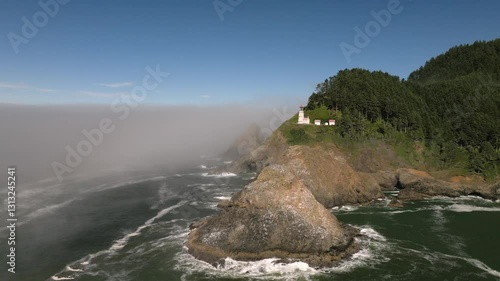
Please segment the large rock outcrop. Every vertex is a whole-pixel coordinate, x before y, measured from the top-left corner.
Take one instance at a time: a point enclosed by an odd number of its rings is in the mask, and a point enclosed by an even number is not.
[[[248,261],[274,257],[285,259],[300,260],[317,267],[330,266],[334,264],[344,257],[348,256],[356,250],[356,244],[353,238],[356,232],[353,228],[341,225],[334,216],[319,203],[299,178],[285,166],[279,165],[272,165],[262,170],[257,179],[227,201],[220,204],[221,210],[215,215],[194,225],[188,239],[187,246],[191,254],[197,258],[213,264],[220,263],[223,258],[230,257],[234,259]]]
[[[377,183],[373,178],[362,173],[358,173],[348,164],[344,155],[335,145],[309,146],[289,146],[280,131],[276,131],[273,135],[266,143],[234,162],[227,168],[229,172],[238,173],[252,171],[259,172],[264,168],[272,164],[286,165],[304,184],[312,193],[316,199],[327,208],[340,205],[365,203],[383,197],[381,189]]]
[[[304,146],[290,146],[281,161],[284,163],[302,180],[304,184],[312,193],[318,202],[329,208],[336,206],[348,204],[357,204],[369,202],[384,196],[377,182],[371,178],[355,171],[347,162],[343,154],[336,148],[332,146],[328,147],[318,146],[314,147]]]
[[[359,173],[367,177],[369,177],[373,179],[382,189],[383,190],[391,191],[393,190],[397,190],[398,184],[397,171],[381,170],[383,171],[379,171],[372,173]]]
[[[488,199],[496,200],[496,199],[500,198],[496,192],[495,185],[489,185],[478,183],[457,183],[440,180],[435,178],[424,172],[411,169],[399,169],[397,172],[398,187],[402,189],[399,193],[398,198],[404,200],[412,200],[435,196],[440,196],[455,197],[467,195],[476,195]]]

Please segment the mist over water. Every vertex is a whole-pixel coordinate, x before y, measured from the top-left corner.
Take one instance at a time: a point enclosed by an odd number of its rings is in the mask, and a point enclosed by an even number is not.
[[[167,177],[175,179],[175,174],[213,165],[219,155],[225,151],[253,124],[261,128],[260,138],[264,139],[294,112],[295,105],[268,102],[264,106],[257,104],[244,105],[236,104],[205,106],[154,106],[142,105],[137,108],[130,108],[130,112],[123,120],[106,105],[54,105],[40,106],[0,104],[0,187],[0,205],[1,209],[0,220],[5,222],[7,217],[7,167],[16,166],[16,202],[18,254],[17,278],[36,278],[47,278],[61,270],[60,266],[86,254],[86,248],[98,251],[104,248],[126,230],[140,225],[152,218],[159,208],[167,208],[179,198],[165,182]],[[67,157],[69,149],[78,152],[78,144],[84,141],[93,144],[88,155],[79,154],[81,162],[63,174],[60,182],[53,168],[54,161],[68,166]],[[103,119],[111,120],[114,131],[107,133],[101,131],[102,140],[94,144],[83,131],[96,133]],[[0,231],[1,253],[7,252],[7,230],[3,227]],[[2,269],[0,280],[4,280],[5,273]],[[186,186],[179,184],[175,187],[181,189]],[[209,169],[202,169],[204,175]]]
[[[57,177],[51,163],[56,162],[66,165],[67,146],[76,151],[79,142],[89,140],[81,131],[91,132],[100,128],[100,121],[104,118],[110,119],[115,130],[110,133],[103,133],[103,141],[97,145],[92,145],[92,152],[87,156],[82,156],[82,162],[70,172],[63,173],[63,178],[78,176],[88,177],[105,174],[110,171],[132,170],[154,168],[160,166],[170,169],[176,169],[193,165],[204,155],[213,157],[228,148],[233,141],[253,123],[263,128],[274,130],[271,126],[279,126],[284,120],[275,113],[288,116],[294,113],[296,107],[284,104],[269,105],[265,107],[255,105],[179,106],[144,106],[132,108],[124,120],[120,119],[121,115],[113,112],[109,106],[94,106],[90,105],[80,106],[42,106],[0,105],[0,168],[2,172],[10,165],[17,166],[19,178],[25,183]],[[273,117],[279,121],[270,124]]]
[[[498,280],[500,273],[497,254],[499,225],[494,223],[500,219],[500,203],[473,197],[455,198],[435,198],[419,202],[408,202],[403,209],[388,207],[389,198],[368,206],[341,206],[330,210],[339,220],[357,227],[364,236],[359,238],[362,249],[350,259],[331,269],[318,270],[300,262],[284,264],[274,258],[250,263],[226,259],[224,266],[217,268],[193,258],[184,247],[191,223],[214,214],[221,199],[228,199],[257,176],[253,173],[236,175],[227,173],[211,174],[212,169],[224,166],[224,159],[217,158],[253,123],[259,124],[264,137],[282,122],[281,116],[295,113],[294,106],[259,107],[234,105],[197,107],[185,106],[144,107],[132,110],[127,120],[119,120],[109,108],[102,106],[31,106],[1,105],[0,110],[0,155],[1,173],[0,209],[6,210],[6,172],[9,165],[18,166],[16,213],[19,220],[17,226],[17,273],[13,278],[4,271],[0,271],[0,280],[110,280],[130,281],[176,280],[451,280]],[[104,135],[103,140],[62,182],[58,181],[50,165],[54,160],[65,164],[66,146],[74,147],[85,138],[81,131],[95,129],[103,118],[110,118],[116,127],[115,131]],[[8,231],[0,228],[0,252],[6,252]],[[6,222],[6,211],[1,211],[0,221]]]

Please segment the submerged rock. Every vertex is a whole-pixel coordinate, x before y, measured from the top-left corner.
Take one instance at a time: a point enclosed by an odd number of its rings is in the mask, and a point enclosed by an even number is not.
[[[300,260],[316,267],[331,266],[343,258],[348,256],[355,252],[357,248],[354,238],[358,231],[348,226],[342,226],[330,212],[317,202],[312,194],[294,174],[284,166],[278,165],[271,165],[263,170],[255,181],[233,196],[230,201],[220,205],[221,209],[217,214],[205,220],[192,230],[187,241],[187,247],[192,255],[197,258],[213,264],[219,263],[227,257],[239,260],[249,261],[270,258],[279,258],[292,261]]]
[[[393,198],[389,203],[388,205],[389,207],[400,208],[404,207],[404,204],[399,200],[395,198]]]

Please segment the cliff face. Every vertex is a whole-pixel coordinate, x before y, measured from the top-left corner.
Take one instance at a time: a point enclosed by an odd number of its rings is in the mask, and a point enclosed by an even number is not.
[[[397,197],[404,200],[420,199],[426,197],[439,196],[457,197],[460,196],[474,195],[493,200],[500,198],[500,193],[497,192],[496,187],[500,184],[491,185],[476,183],[455,183],[436,179],[424,172],[411,169],[399,169],[396,174],[398,185],[402,189]]]
[[[339,205],[363,203],[371,201],[377,198],[383,197],[383,193],[375,180],[370,177],[357,172],[347,163],[345,155],[334,145],[316,146],[312,147],[306,146],[289,146],[280,131],[278,129],[266,143],[247,155],[234,162],[229,168],[230,172],[238,173],[246,171],[254,171],[259,172],[265,167],[272,164],[277,164],[284,165],[298,177],[311,192],[315,196],[316,200],[328,208]]]
[[[271,164],[278,163],[285,154],[288,148],[287,140],[285,138],[279,131],[275,131],[271,137],[264,143],[254,149],[250,149],[246,150],[246,153],[240,154],[238,158],[228,167],[226,169],[233,173],[254,172],[258,173],[265,167]],[[247,142],[243,142],[239,145],[244,144]]]
[[[320,203],[328,208],[339,205],[365,203],[384,196],[381,190],[401,190],[399,198],[403,200],[419,199],[436,195],[454,197],[465,195],[475,195],[494,200],[500,198],[499,185],[488,185],[483,182],[465,182],[457,183],[435,178],[425,172],[406,168],[393,168],[388,163],[397,162],[397,157],[376,155],[373,151],[353,160],[347,161],[347,156],[337,147],[333,144],[324,144],[312,146],[297,145],[289,146],[286,139],[278,129],[265,143],[236,161],[228,168],[231,172],[238,173],[249,171],[260,172],[263,168],[272,164],[279,164],[285,166],[298,177]]]
[[[355,251],[353,236],[356,232],[348,227],[342,227],[334,216],[319,203],[299,178],[285,166],[277,165],[272,165],[263,169],[257,179],[227,201],[220,204],[221,210],[214,216],[196,225],[189,235],[187,246],[192,255],[213,264],[218,263],[224,258],[229,257],[240,260],[256,260],[273,257],[291,259],[299,259],[317,267],[329,266]]]
[[[284,163],[303,181],[305,186],[309,189],[318,201],[326,207],[330,208],[335,206],[368,202],[384,196],[380,188],[372,178],[364,176],[358,173],[347,163],[345,158],[341,152],[333,146],[329,147],[322,147],[292,146],[287,151],[285,156],[280,160]]]
[[[228,200],[219,204],[220,211],[212,217],[193,224],[186,245],[190,254],[197,258],[213,264],[220,264],[227,257],[239,260],[249,261],[270,258],[281,258],[285,262],[300,260],[314,267],[330,267],[355,253],[359,248],[353,237],[360,234],[353,227],[341,225],[337,220],[325,207],[349,204],[365,203],[384,196],[381,189],[401,189],[398,199],[413,200],[438,195],[455,197],[462,195],[477,195],[492,199],[500,198],[500,184],[490,186],[448,182],[434,178],[425,172],[409,169],[386,170],[373,173],[356,172],[346,160],[346,156],[333,143],[314,146],[290,146],[278,129],[267,142],[232,163],[228,170],[237,173],[248,171],[259,172],[258,178]],[[394,199],[390,206],[403,206],[400,201]]]

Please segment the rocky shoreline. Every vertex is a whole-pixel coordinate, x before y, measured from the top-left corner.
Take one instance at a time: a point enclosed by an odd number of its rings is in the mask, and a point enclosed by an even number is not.
[[[388,205],[392,207],[403,207],[404,201],[421,199],[437,196],[457,197],[467,195],[473,195],[492,200],[500,200],[500,183],[489,185],[482,183],[457,183],[437,179],[425,172],[407,168],[368,173],[357,171],[348,163],[347,158],[335,145],[313,146],[289,146],[278,130],[268,141],[232,163],[223,171],[232,173],[253,172],[259,173],[258,178],[228,200],[220,202],[218,211],[215,215],[193,224],[186,245],[190,254],[199,259],[214,265],[223,264],[225,258],[229,257],[236,260],[253,261],[269,258],[278,258],[285,262],[303,261],[314,267],[331,267],[350,257],[360,249],[354,238],[361,235],[357,229],[348,225],[344,225],[327,209],[336,206],[366,204],[385,197],[383,191],[390,190],[399,191],[398,195]]]
[[[489,184],[480,181],[458,182],[453,182],[435,178],[426,172],[409,168],[383,169],[370,172],[365,172],[358,170],[359,163],[349,163],[348,158],[339,148],[331,144],[311,147],[307,146],[289,146],[281,132],[276,131],[270,139],[256,149],[240,158],[223,170],[235,173],[250,172],[259,172],[268,165],[275,164],[285,164],[291,167],[298,176],[311,191],[317,200],[327,208],[351,204],[363,204],[383,197],[383,190],[399,190],[398,200],[413,200],[422,199],[434,196],[444,196],[453,197],[473,195],[492,200],[500,200],[500,182]]]
[[[355,241],[354,237],[360,232],[351,226],[341,224],[324,206],[317,202],[312,194],[304,185],[286,166],[272,165],[262,170],[257,179],[235,195],[228,201],[224,201],[219,204],[220,211],[215,215],[193,225],[187,243],[190,254],[199,259],[210,263],[214,265],[221,264],[226,257],[246,261],[252,261],[270,258],[279,258],[286,262],[303,261],[314,267],[331,267],[359,250],[359,246]]]
[[[399,190],[398,199],[403,201],[414,200],[419,200],[436,196],[443,196],[455,198],[455,197],[472,195],[477,196],[494,201],[500,199],[500,183],[490,185],[483,183],[463,183],[451,182],[437,179],[425,172],[412,169],[399,169],[395,171],[385,171],[369,174],[379,185],[382,189],[389,190]]]

